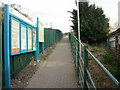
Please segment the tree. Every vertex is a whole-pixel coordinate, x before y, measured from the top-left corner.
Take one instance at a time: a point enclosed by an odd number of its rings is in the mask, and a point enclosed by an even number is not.
[[[81,32],[81,40],[86,43],[94,45],[98,45],[103,42],[106,41],[106,36],[108,35],[109,31],[109,19],[107,18],[106,17],[102,9],[103,8],[96,7],[95,4],[90,5],[86,2],[87,3],[83,2],[85,3],[80,3],[80,18],[81,26],[80,24]],[[73,26],[71,26],[75,33],[76,32],[77,34],[78,30],[77,32],[78,28],[77,17],[77,12],[74,8],[73,11],[70,13],[72,13],[72,17],[70,18],[72,18]]]

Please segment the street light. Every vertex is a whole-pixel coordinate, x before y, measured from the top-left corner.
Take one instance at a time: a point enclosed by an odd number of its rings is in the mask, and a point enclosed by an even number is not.
[[[80,43],[80,44],[78,44],[78,50],[79,54],[78,52],[78,58],[81,59],[81,40],[80,31],[80,3],[83,2],[87,2],[87,0],[78,0],[80,1],[76,0],[75,1],[77,8],[77,12],[78,24],[78,38],[79,42],[78,43]],[[79,59],[78,61],[75,63],[79,63]],[[78,67],[77,65],[77,70],[79,70]]]

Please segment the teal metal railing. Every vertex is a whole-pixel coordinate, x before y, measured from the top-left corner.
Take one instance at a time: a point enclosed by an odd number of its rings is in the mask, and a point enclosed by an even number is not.
[[[77,74],[79,78],[81,87],[84,88],[89,88],[87,89],[94,88],[96,90],[97,88],[93,80],[89,71],[88,70],[88,56],[91,56],[99,66],[106,74],[112,81],[116,86],[116,87],[120,89],[120,82],[109,72],[97,58],[92,54],[88,48],[88,46],[83,45],[75,36],[74,34],[70,33],[69,36],[70,41],[72,49],[73,56],[75,57],[75,61]],[[89,82],[88,80],[89,78]]]

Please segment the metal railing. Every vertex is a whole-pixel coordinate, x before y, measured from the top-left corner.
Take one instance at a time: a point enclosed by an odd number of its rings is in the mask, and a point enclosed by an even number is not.
[[[88,56],[91,56],[99,66],[112,81],[116,86],[116,87],[120,89],[120,82],[109,72],[97,58],[89,51],[88,46],[85,46],[79,41],[78,40],[75,36],[74,34],[70,33],[69,36],[70,41],[72,48],[73,56],[75,57],[75,61],[77,74],[79,78],[81,87],[84,88],[89,88],[87,89],[94,88],[96,90],[97,88],[94,82],[88,69]],[[89,78],[89,82],[88,80]]]

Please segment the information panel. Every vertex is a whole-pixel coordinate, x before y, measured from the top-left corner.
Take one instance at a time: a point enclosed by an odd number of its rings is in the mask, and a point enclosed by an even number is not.
[[[32,50],[32,29],[30,28],[28,28],[28,50]]]
[[[39,30],[39,42],[44,42],[44,27],[39,21],[38,26],[39,24],[38,28],[39,26],[38,32]]]
[[[19,31],[20,23],[17,21],[13,19],[12,20],[11,30],[12,34],[12,53],[16,53],[20,52],[20,46],[19,43],[20,45],[19,40],[20,40],[19,37]]]
[[[26,51],[27,49],[27,43],[26,34],[27,36],[26,31],[26,27],[23,25],[21,25],[21,51]]]
[[[33,30],[33,50],[36,50],[36,30]]]

